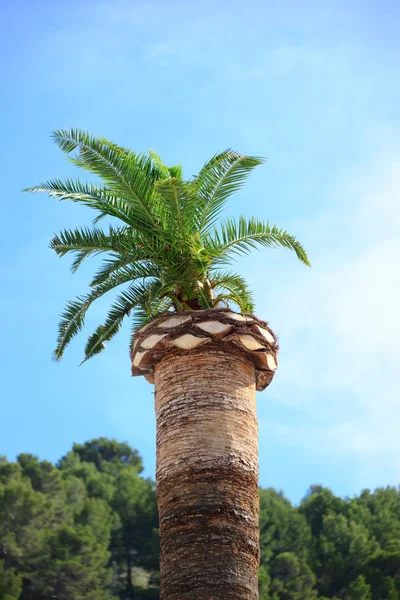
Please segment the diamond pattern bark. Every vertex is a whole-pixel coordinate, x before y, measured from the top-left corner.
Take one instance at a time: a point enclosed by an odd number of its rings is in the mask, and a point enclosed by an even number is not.
[[[154,369],[158,362],[168,353],[175,351],[190,352],[204,344],[211,344],[216,347],[228,350],[228,346],[239,348],[255,364],[255,374],[256,390],[261,391],[271,383],[277,366],[277,357],[278,347],[276,338],[266,322],[262,321],[253,315],[242,315],[226,309],[210,310],[177,313],[157,319],[137,332],[131,354],[133,375],[145,375],[150,382],[154,382]]]

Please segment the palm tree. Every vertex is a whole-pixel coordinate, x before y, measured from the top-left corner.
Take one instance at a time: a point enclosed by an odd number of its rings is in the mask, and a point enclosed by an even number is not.
[[[59,361],[72,338],[82,330],[87,310],[95,300],[125,283],[126,287],[113,301],[106,319],[87,340],[84,361],[101,352],[129,317],[132,326],[131,349],[133,375],[144,374],[155,386],[157,430],[157,494],[160,517],[161,556],[161,599],[175,600],[215,598],[248,600],[258,599],[257,576],[259,553],[258,530],[258,440],[254,390],[267,387],[276,369],[277,340],[266,323],[255,318],[251,292],[242,276],[228,269],[235,258],[260,246],[290,248],[305,265],[310,265],[303,247],[290,233],[255,218],[219,219],[229,197],[241,187],[252,170],[264,161],[259,157],[245,156],[229,150],[214,155],[195,177],[184,181],[181,166],[167,167],[156,153],[139,154],[76,129],[54,131],[53,139],[75,165],[101,178],[102,184],[84,183],[79,180],[49,180],[25,191],[45,192],[61,200],[72,200],[95,210],[94,226],[61,231],[49,244],[60,257],[73,252],[72,271],[76,271],[87,258],[99,255],[104,257],[91,282],[89,292],[68,303],[61,317],[54,358]],[[106,219],[107,227],[98,228],[100,220]]]

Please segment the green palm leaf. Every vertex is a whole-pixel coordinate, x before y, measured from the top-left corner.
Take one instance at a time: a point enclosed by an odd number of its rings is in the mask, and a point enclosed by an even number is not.
[[[195,221],[195,216],[199,202],[197,192],[197,188],[193,185],[178,178],[170,178],[156,182],[156,190],[160,197],[160,216],[167,225],[171,241],[177,242],[179,239],[187,241],[189,235],[193,232]]]
[[[98,186],[91,184],[86,184],[82,183],[78,180],[71,180],[69,179],[64,182],[57,179],[46,181],[36,186],[22,190],[28,192],[46,192],[51,196],[63,200],[69,200],[80,203],[99,212],[97,219],[107,216],[116,218],[127,224],[132,225],[132,213],[131,208],[128,202],[122,199],[115,197],[108,188]]]
[[[153,296],[156,296],[157,292],[162,286],[161,282],[153,282],[138,284],[132,284],[127,290],[120,294],[111,307],[104,324],[99,326],[93,334],[89,338],[85,350],[85,357],[84,362],[96,354],[98,354],[104,350],[106,342],[110,341],[120,329],[123,320],[125,316],[129,316],[130,311],[139,305],[143,308],[153,300]]]
[[[100,267],[94,276],[90,284],[90,286],[98,285],[102,283],[106,280],[113,274],[121,270],[122,268],[134,263],[136,259],[135,255],[131,254],[123,255],[119,255],[115,258],[108,258],[104,259]]]
[[[77,257],[72,266],[72,270],[76,271],[85,258],[91,255],[106,252],[123,252],[129,248],[127,243],[128,233],[127,228],[114,228],[110,226],[108,235],[103,230],[84,228],[72,230],[65,230],[54,236],[50,243],[50,248],[55,250],[58,256],[63,256],[70,252],[77,253]]]
[[[199,205],[198,221],[198,228],[202,233],[210,228],[215,222],[229,197],[240,189],[252,170],[257,166],[265,161],[261,157],[243,156],[229,149],[221,153],[217,154],[209,161],[204,166],[195,180],[198,186],[198,194],[201,201]]]
[[[303,247],[297,239],[286,231],[277,227],[276,225],[270,226],[268,222],[260,221],[254,218],[247,220],[241,216],[238,221],[231,219],[226,220],[220,227],[219,230],[214,229],[213,235],[207,240],[211,248],[217,249],[221,257],[234,254],[246,254],[260,245],[270,248],[279,247],[285,247],[294,251],[299,259],[308,266],[310,266],[309,260]]]
[[[153,161],[154,166],[159,169],[160,173],[159,179],[168,179],[173,178],[182,179],[182,169],[181,165],[177,165],[170,167],[165,166],[157,152],[153,150],[148,150],[149,155]]]
[[[53,138],[63,151],[68,153],[78,147],[80,154],[70,160],[76,165],[101,177],[116,196],[124,198],[129,202],[134,213],[140,224],[140,228],[155,233],[157,229],[157,220],[151,202],[155,183],[159,177],[159,169],[155,169],[151,158],[140,154],[136,154],[113,144],[102,138],[97,138],[90,136],[86,133],[75,129],[57,130],[53,133]]]
[[[227,299],[229,299],[237,305],[241,312],[250,313],[254,312],[254,304],[251,292],[245,280],[240,276],[227,270],[226,272],[220,272],[212,273],[211,278],[211,283],[216,295],[214,299],[214,305]]]
[[[132,265],[120,270],[117,276],[113,274],[102,283],[94,287],[90,293],[68,302],[61,316],[58,331],[57,343],[53,355],[54,360],[59,361],[63,356],[65,349],[71,341],[83,328],[87,311],[93,302],[104,295],[108,292],[125,283],[129,282],[138,278],[154,277],[153,270],[146,273],[144,269],[140,271]]]
[[[303,263],[310,264],[303,246],[293,235],[275,225],[255,219],[228,219],[218,225],[218,219],[230,195],[239,190],[253,169],[264,161],[260,158],[242,155],[231,150],[218,153],[204,165],[198,176],[187,181],[183,179],[181,166],[167,167],[154,150],[147,155],[135,153],[103,138],[97,138],[77,129],[54,131],[53,139],[74,165],[99,177],[102,184],[90,183],[69,179],[62,181],[54,178],[24,191],[45,192],[56,199],[73,201],[95,210],[94,225],[106,217],[119,224],[103,229],[97,226],[62,230],[51,239],[50,246],[60,257],[73,253],[72,271],[76,271],[85,259],[102,257],[91,282],[89,293],[67,303],[60,320],[54,359],[59,360],[70,342],[84,327],[86,313],[94,301],[123,284],[128,285],[113,302],[106,319],[89,338],[85,350],[85,361],[103,350],[106,343],[114,337],[127,317],[132,318],[132,336],[138,327],[169,311],[194,310],[217,307],[222,304],[233,306],[244,312],[254,312],[252,295],[244,279],[239,274],[220,270],[221,266],[229,266],[237,255],[245,254],[260,246],[271,248],[284,247],[292,250]],[[76,150],[76,157],[69,157]]]

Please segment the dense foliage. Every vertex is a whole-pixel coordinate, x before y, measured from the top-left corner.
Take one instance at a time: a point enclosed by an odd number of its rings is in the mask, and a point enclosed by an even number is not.
[[[157,514],[154,482],[140,476],[143,468],[140,455],[126,444],[102,438],[81,445],[77,444],[56,466],[28,454],[21,454],[15,463],[0,459],[0,600],[141,600],[158,598],[158,561]],[[394,488],[378,489],[373,493],[366,490],[354,499],[340,499],[323,487],[313,485],[299,507],[294,507],[282,494],[270,489],[260,489],[260,527],[261,537],[260,600],[400,600],[400,490]]]
[[[68,344],[83,327],[86,314],[92,303],[112,290],[125,286],[111,305],[107,318],[89,338],[85,350],[85,360],[103,351],[107,343],[116,335],[131,312],[132,340],[135,329],[167,311],[197,310],[232,304],[243,312],[253,312],[252,296],[244,278],[228,269],[237,255],[248,253],[258,246],[287,248],[293,250],[302,262],[309,266],[309,260],[303,247],[293,235],[275,225],[253,218],[227,219],[221,222],[221,213],[231,195],[240,189],[253,169],[264,161],[260,157],[244,156],[230,150],[216,154],[203,167],[197,176],[184,181],[181,166],[167,167],[156,153],[138,154],[102,138],[97,138],[77,129],[55,131],[52,138],[75,165],[98,178],[100,183],[85,183],[77,179],[62,181],[55,178],[25,191],[44,192],[60,200],[69,200],[95,210],[94,226],[62,231],[52,239],[50,246],[60,257],[73,253],[72,271],[76,271],[85,260],[100,255],[102,261],[90,284],[90,292],[68,303],[61,317],[54,359],[59,360]],[[105,218],[107,226],[99,229],[98,222]],[[75,150],[78,155],[70,157]]]

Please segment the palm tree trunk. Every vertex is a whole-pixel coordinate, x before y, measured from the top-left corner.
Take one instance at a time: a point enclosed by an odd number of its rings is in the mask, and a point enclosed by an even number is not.
[[[172,352],[165,355],[155,366],[155,405],[157,425],[157,493],[160,521],[161,555],[161,600],[211,599],[222,600],[258,600],[259,535],[258,514],[258,439],[255,391],[255,364],[245,353],[231,346],[206,345],[187,353]]]
[[[157,426],[157,492],[160,522],[161,552],[161,600],[258,600],[259,531],[258,526],[258,442],[255,391],[265,389],[271,382],[277,366],[278,347],[275,336],[266,322],[258,319],[253,315],[233,313],[230,309],[211,309],[165,315],[138,330],[131,351],[132,375],[144,375],[150,383],[155,383],[155,403]]]

